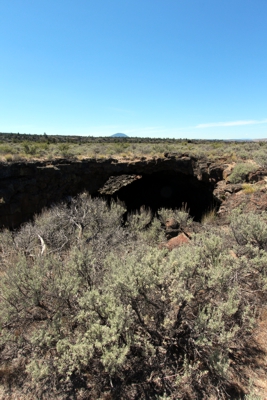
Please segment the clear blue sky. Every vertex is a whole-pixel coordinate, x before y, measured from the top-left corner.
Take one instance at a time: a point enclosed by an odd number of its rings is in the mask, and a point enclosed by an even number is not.
[[[66,134],[107,136],[121,131],[131,136],[189,138],[267,138],[267,0],[55,0],[0,0],[0,132],[16,132],[38,134]]]

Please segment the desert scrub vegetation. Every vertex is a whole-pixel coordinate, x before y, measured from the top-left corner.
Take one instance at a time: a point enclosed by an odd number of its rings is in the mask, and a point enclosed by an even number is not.
[[[266,301],[267,245],[267,214],[246,214],[245,219],[239,209],[232,214],[229,230],[211,228],[193,236],[190,244],[169,252],[158,245],[163,240],[162,220],[177,217],[181,222],[191,225],[191,219],[186,214],[186,210],[160,210],[158,219],[145,208],[123,220],[124,205],[113,202],[109,205],[102,199],[93,199],[85,193],[42,213],[16,231],[4,230],[0,232],[0,380],[6,398],[13,393],[25,398],[52,399],[96,399],[100,398],[121,399],[237,399],[245,397],[234,376],[239,376],[243,358],[249,359],[249,342],[259,304]]]
[[[260,190],[260,187],[255,185],[255,184],[244,183],[242,186],[242,189],[244,193],[248,194],[258,192],[256,191]]]
[[[74,158],[78,159],[89,158],[108,158],[113,157],[131,160],[144,157],[163,157],[165,153],[175,153],[178,155],[188,155],[198,157],[205,157],[211,160],[226,160],[230,162],[244,163],[252,159],[261,167],[266,167],[266,159],[267,141],[237,141],[203,140],[173,139],[138,138],[130,137],[123,138],[105,137],[70,136],[48,135],[45,133],[42,135],[37,135],[14,133],[0,133],[0,161],[7,162],[26,160],[63,158]]]
[[[212,207],[208,210],[202,215],[201,222],[202,225],[211,224],[212,224],[216,221],[217,217],[217,211],[215,207]]]
[[[257,167],[255,164],[249,163],[237,163],[233,169],[232,173],[231,174],[228,178],[229,182],[232,183],[240,183],[245,182],[247,178],[249,173],[254,171],[258,168]]]

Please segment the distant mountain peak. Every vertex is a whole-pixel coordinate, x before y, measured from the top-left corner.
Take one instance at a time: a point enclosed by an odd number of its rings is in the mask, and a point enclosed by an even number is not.
[[[128,137],[126,134],[122,133],[118,133],[111,135],[111,137]]]

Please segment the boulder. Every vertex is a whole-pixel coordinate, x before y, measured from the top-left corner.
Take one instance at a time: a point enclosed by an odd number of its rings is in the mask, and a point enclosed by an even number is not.
[[[171,251],[172,250],[177,247],[179,247],[190,242],[190,239],[183,233],[182,233],[177,236],[170,239],[164,246]]]

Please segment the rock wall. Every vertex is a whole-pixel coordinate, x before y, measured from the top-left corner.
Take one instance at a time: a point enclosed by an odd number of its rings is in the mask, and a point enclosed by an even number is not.
[[[27,221],[44,208],[69,196],[73,196],[85,190],[94,196],[109,187],[108,182],[114,182],[113,176],[124,176],[124,185],[141,178],[143,173],[147,175],[162,171],[171,171],[192,177],[213,189],[215,183],[222,179],[224,166],[213,164],[204,159],[199,159],[185,155],[179,157],[174,154],[165,154],[165,158],[156,158],[147,160],[127,161],[121,161],[114,159],[89,159],[80,161],[61,159],[51,161],[0,163],[0,227],[16,228],[23,222]],[[118,186],[113,187],[113,193],[121,187],[120,179],[115,180]]]

